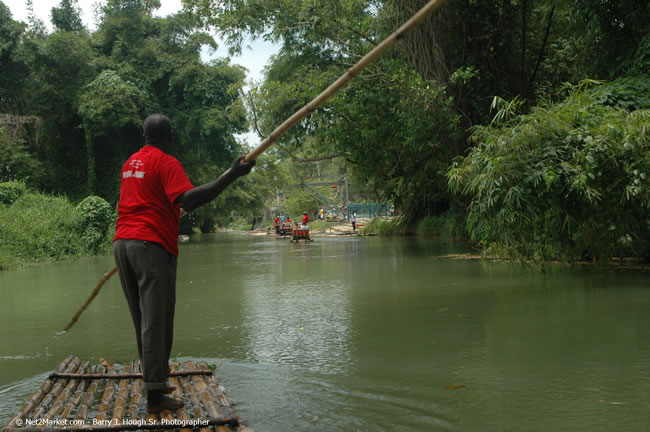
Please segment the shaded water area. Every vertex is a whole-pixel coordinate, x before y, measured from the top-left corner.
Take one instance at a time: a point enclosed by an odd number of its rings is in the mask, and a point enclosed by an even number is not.
[[[631,271],[599,274],[587,269],[549,269],[545,273],[515,264],[453,259],[446,255],[468,251],[467,247],[424,238],[318,238],[312,243],[294,244],[268,236],[256,237],[239,234],[201,236],[181,246],[178,276],[174,357],[218,363],[226,359],[216,374],[241,412],[257,431],[613,431],[644,431],[650,428],[650,279],[647,273]],[[95,362],[101,357],[124,364],[137,356],[131,320],[116,276],[110,281],[68,334],[58,334],[93,288],[100,276],[114,265],[110,255],[0,273],[0,422],[2,426],[68,353]]]

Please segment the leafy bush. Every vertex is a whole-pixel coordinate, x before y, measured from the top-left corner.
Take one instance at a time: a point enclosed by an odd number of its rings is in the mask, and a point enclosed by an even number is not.
[[[7,182],[17,180],[27,181],[31,184],[37,183],[43,174],[42,166],[27,150],[24,146],[22,140],[7,135],[4,128],[0,128],[0,182]]]
[[[84,199],[76,208],[81,221],[80,232],[82,241],[87,251],[94,254],[99,252],[106,240],[110,228],[114,223],[115,219],[114,214],[109,203],[102,198],[97,196],[89,196]]]
[[[55,260],[97,253],[110,244],[110,229],[113,224],[113,213],[107,202],[98,197],[88,197],[76,207],[65,198],[52,196],[27,190],[20,184],[23,192],[11,206],[0,206],[0,270],[24,265],[36,262]]]
[[[457,210],[448,210],[448,211],[439,215],[432,216],[428,216],[419,221],[415,228],[415,233],[419,235],[432,235],[447,238],[459,238],[466,237],[466,233],[464,220],[465,216]]]
[[[0,203],[11,205],[23,194],[26,188],[25,184],[17,181],[8,182],[0,183]]]
[[[403,217],[387,220],[379,218],[374,218],[368,221],[360,230],[362,234],[375,234],[383,236],[402,235],[406,235],[409,229]]]
[[[74,206],[64,198],[48,196],[43,194],[26,192],[16,200],[12,206],[0,209],[0,268],[16,267],[30,263],[80,255],[83,248],[78,232],[80,220]]]
[[[398,217],[389,219],[375,218],[368,221],[361,229],[362,234],[377,234],[382,236],[403,235],[413,234],[427,236],[435,236],[447,238],[459,238],[466,237],[466,234],[463,214],[457,210],[451,209],[439,215],[427,216],[418,221],[414,227],[403,217]]]
[[[561,103],[536,108],[530,115],[519,116],[503,124],[474,128],[472,138],[476,145],[467,157],[456,159],[448,173],[450,189],[470,197],[467,227],[472,237],[483,245],[487,254],[544,259],[606,258],[618,256],[650,257],[650,143],[648,139],[648,125],[650,121],[650,80],[646,77],[625,78],[587,90],[586,80]]]

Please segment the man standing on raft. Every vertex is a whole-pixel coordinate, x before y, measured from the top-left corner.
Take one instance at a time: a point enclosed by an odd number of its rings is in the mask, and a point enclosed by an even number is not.
[[[137,343],[147,397],[147,412],[153,413],[168,409],[175,410],[183,406],[183,402],[166,396],[175,389],[167,384],[168,364],[172,345],[175,304],[175,291],[180,209],[189,212],[213,200],[234,180],[249,173],[256,161],[244,162],[244,155],[236,159],[231,168],[214,181],[194,188],[190,182],[181,163],[170,155],[172,147],[172,129],[170,120],[162,114],[151,114],[143,123],[145,145],[128,159],[122,169],[116,233],[113,243],[113,252],[118,269],[120,280],[135,327]]]

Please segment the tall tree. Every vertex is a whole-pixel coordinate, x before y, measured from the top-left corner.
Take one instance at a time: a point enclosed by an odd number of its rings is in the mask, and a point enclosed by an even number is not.
[[[128,81],[124,80],[114,71],[107,70],[102,73],[86,87],[80,99],[79,112],[82,117],[86,140],[88,176],[87,185],[89,194],[97,194],[97,162],[96,149],[97,141],[95,137],[102,136],[104,145],[109,146],[110,151],[104,153],[118,156],[118,160],[125,160],[128,155],[125,148],[124,131],[130,128],[138,128],[141,123],[145,109],[145,95],[134,85]],[[115,169],[110,173],[117,174]],[[112,184],[119,180],[113,179]],[[115,161],[111,164],[115,167]],[[103,190],[104,194],[109,191]]]
[[[80,14],[81,12],[78,4],[78,0],[61,0],[58,6],[51,9],[51,22],[55,29],[66,31],[79,31],[84,29]]]
[[[22,79],[27,73],[27,68],[24,63],[17,55],[21,37],[25,29],[25,25],[12,19],[12,15],[9,9],[4,3],[0,1],[0,108],[0,112],[12,112],[17,113],[21,112],[20,101],[21,90],[23,81]]]

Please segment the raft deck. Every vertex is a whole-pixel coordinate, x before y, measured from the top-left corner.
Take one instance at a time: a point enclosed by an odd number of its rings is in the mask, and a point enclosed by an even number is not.
[[[310,241],[312,240],[310,236],[310,230],[307,228],[294,228],[292,234],[292,241],[296,242],[301,240]]]
[[[177,388],[170,396],[184,401],[185,407],[174,412],[167,410],[157,414],[147,414],[146,401],[139,361],[135,361],[119,369],[107,363],[93,366],[87,361],[81,362],[77,357],[69,356],[63,361],[6,425],[1,432],[45,432],[68,431],[107,432],[127,430],[159,430],[188,432],[192,430],[224,432],[253,432],[234,409],[233,404],[206,363],[195,365],[190,361],[172,365],[168,382]]]

